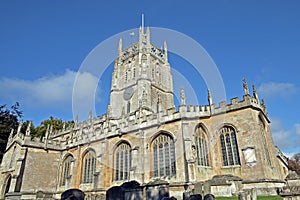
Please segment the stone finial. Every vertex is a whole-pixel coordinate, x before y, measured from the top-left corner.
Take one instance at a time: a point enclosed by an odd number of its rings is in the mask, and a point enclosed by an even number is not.
[[[78,115],[76,115],[74,127],[75,125],[75,127],[78,126]]]
[[[50,135],[53,131],[53,125],[51,123],[49,133]]]
[[[263,106],[263,111],[266,112],[266,105],[264,99],[262,99],[261,102],[262,108]]]
[[[109,103],[107,110],[107,117],[110,118],[111,114],[111,105]]]
[[[253,93],[254,98],[259,102],[259,100],[257,92],[255,85],[252,85]]]
[[[13,137],[14,129],[11,129],[11,132],[10,132],[8,140],[11,140]]]
[[[140,26],[139,31],[139,44],[141,45],[143,38],[143,31],[142,33],[143,29],[142,31],[142,26]]]
[[[243,78],[243,83],[244,95],[249,95],[249,91],[247,83],[245,78]]]
[[[23,124],[23,121],[21,120],[20,120],[17,131],[17,135],[18,134],[22,131],[21,130]]]
[[[166,61],[168,61],[168,53],[167,44],[165,40],[164,43],[164,56]]]
[[[88,117],[88,122],[91,123],[93,119],[92,110],[90,110]]]
[[[208,101],[209,105],[212,105],[212,96],[209,88],[208,91]]]
[[[47,140],[49,136],[50,132],[50,123],[49,125],[48,123],[47,128],[45,135],[45,139]]]
[[[64,121],[63,124],[63,128],[62,128],[64,132],[66,129],[66,121]]]
[[[118,56],[121,56],[122,50],[122,38],[121,36],[119,41],[118,48]]]
[[[31,122],[30,120],[26,129],[26,136],[30,136],[31,130],[30,131],[31,126]]]
[[[181,88],[180,93],[180,105],[186,105],[186,101],[184,88]]]
[[[151,28],[147,27],[146,32],[146,36],[147,44],[150,45],[150,29]]]

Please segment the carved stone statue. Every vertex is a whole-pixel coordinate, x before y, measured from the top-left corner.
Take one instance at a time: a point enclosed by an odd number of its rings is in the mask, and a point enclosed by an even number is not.
[[[249,91],[248,86],[246,82],[246,80],[247,79],[243,78],[243,83],[244,93],[245,95],[249,95]]]

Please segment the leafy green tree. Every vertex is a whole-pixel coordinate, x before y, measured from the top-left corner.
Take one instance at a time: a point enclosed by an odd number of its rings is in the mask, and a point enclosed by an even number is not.
[[[45,134],[47,130],[48,126],[51,127],[52,132],[56,132],[63,129],[64,127],[65,126],[65,128],[73,126],[74,122],[74,121],[66,121],[64,126],[64,122],[60,119],[55,118],[52,116],[50,116],[50,118],[46,120],[42,121],[40,125],[36,127],[32,133],[33,138],[34,137],[39,137],[41,138],[46,135]]]
[[[25,134],[30,123],[30,133],[32,136],[35,135],[36,129],[33,123],[31,122],[33,121],[25,120],[27,121],[23,122],[21,129],[21,131],[24,135]]]
[[[23,116],[22,110],[21,112],[19,109],[19,104],[17,101],[15,104],[8,109],[6,105],[0,105],[0,161],[2,161],[3,156],[6,146],[9,135],[11,131],[11,129],[14,129],[16,132],[18,125],[19,121]]]

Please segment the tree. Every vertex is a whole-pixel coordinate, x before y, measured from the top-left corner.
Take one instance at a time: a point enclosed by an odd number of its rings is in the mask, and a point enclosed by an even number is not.
[[[22,111],[19,110],[19,104],[17,101],[15,104],[8,109],[6,105],[0,105],[0,161],[2,161],[3,155],[6,148],[7,141],[10,133],[12,128],[13,129],[16,131],[18,126],[19,120],[22,119],[23,115]]]
[[[293,155],[291,159],[288,160],[288,166],[290,170],[296,171],[297,174],[300,175],[300,153],[296,153],[298,154]]]
[[[65,127],[63,126],[67,127],[65,128],[73,126],[74,122],[75,121],[70,121],[64,122],[60,119],[55,118],[52,116],[50,116],[50,118],[41,122],[41,124],[35,128],[31,135],[34,137],[39,137],[41,138],[46,135],[45,134],[47,130],[48,126],[51,127],[52,132],[56,132],[63,129]],[[65,122],[65,125],[64,124]]]

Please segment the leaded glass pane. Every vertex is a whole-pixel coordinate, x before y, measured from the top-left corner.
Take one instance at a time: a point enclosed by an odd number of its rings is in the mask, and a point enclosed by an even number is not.
[[[128,144],[124,143],[117,147],[115,155],[115,180],[128,180],[129,178],[130,164],[131,158],[130,147]]]
[[[153,172],[154,177],[158,177],[174,175],[176,174],[175,157],[174,143],[171,137],[167,135],[159,135],[153,142],[153,166],[154,174]]]
[[[224,166],[231,165],[240,165],[240,161],[239,156],[237,142],[235,132],[233,128],[229,127],[225,127],[220,130],[220,138],[221,148],[223,160],[223,164]],[[224,142],[224,138],[225,136],[225,140]]]
[[[225,146],[224,135],[222,135],[224,134],[220,135],[221,148],[223,161],[223,165],[226,166],[228,165],[227,156],[226,147]]]

